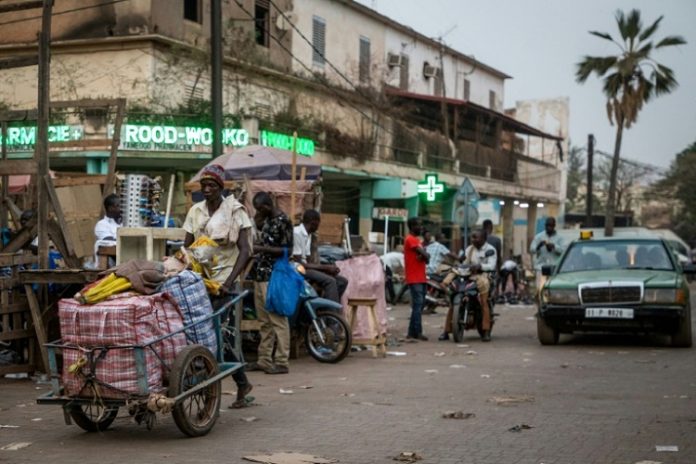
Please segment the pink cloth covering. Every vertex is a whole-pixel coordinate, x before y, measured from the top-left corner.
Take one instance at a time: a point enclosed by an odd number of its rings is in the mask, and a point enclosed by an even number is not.
[[[341,302],[344,307],[344,313],[348,312],[347,302],[349,298],[377,298],[377,316],[380,328],[380,334],[386,334],[388,326],[385,293],[385,278],[382,263],[376,254],[356,257],[336,262],[336,266],[341,270],[340,275],[348,279],[348,285]],[[357,338],[368,338],[374,335],[369,330],[370,326],[367,310],[359,310],[353,336]]]
[[[161,293],[148,296],[127,292],[93,305],[83,305],[73,299],[63,299],[59,301],[59,315],[62,340],[64,344],[74,345],[80,348],[63,350],[63,383],[67,395],[94,396],[91,389],[82,390],[86,377],[68,372],[69,367],[83,357],[87,359],[90,347],[111,347],[119,345],[143,345],[161,336],[183,329],[183,318],[177,306],[169,296]],[[134,349],[110,348],[95,364],[94,373],[97,380],[105,385],[100,386],[99,395],[106,398],[122,398],[130,394],[139,394],[138,381]],[[144,352],[147,381],[150,392],[162,391],[168,374],[157,356],[170,368],[177,354],[186,344],[186,338],[183,332],[153,345],[154,350],[146,348]],[[81,368],[83,375],[90,372],[89,363]],[[98,350],[93,357],[98,358]]]

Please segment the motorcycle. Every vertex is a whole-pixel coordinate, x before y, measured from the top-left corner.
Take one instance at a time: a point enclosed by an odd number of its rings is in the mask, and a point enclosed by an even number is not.
[[[480,336],[483,336],[484,332],[482,328],[483,316],[482,307],[479,300],[479,293],[477,285],[475,281],[470,279],[471,275],[470,267],[465,265],[452,270],[458,275],[452,284],[456,286],[456,290],[452,298],[453,310],[452,329],[453,339],[455,343],[462,343],[464,336],[464,331],[476,328]],[[495,298],[493,289],[495,281],[490,273],[488,274],[491,284],[488,300],[491,317],[491,325],[490,330],[492,331],[496,315],[493,310],[494,308]]]
[[[333,301],[319,297],[318,292],[304,279],[302,290],[295,313],[289,319],[289,324],[292,331],[303,338],[308,353],[319,362],[328,363],[338,363],[347,356],[350,351],[352,343],[352,333],[349,325],[342,314],[342,305]],[[234,336],[237,332],[234,328],[234,319],[235,315],[231,313],[222,328],[222,333],[224,341],[224,350],[226,354],[235,352]],[[253,296],[244,301],[244,312],[249,308],[253,308],[254,303]],[[293,263],[300,274],[304,275],[304,267],[298,263]],[[251,341],[254,345],[258,344],[258,338],[254,337]]]
[[[342,314],[342,305],[333,301],[320,297],[314,287],[305,280],[296,311],[289,321],[292,329],[303,336],[308,353],[317,361],[327,363],[337,363],[344,359],[350,351],[352,343],[352,333],[350,327]],[[296,268],[299,273],[304,275],[304,267],[297,263]]]
[[[452,295],[456,292],[456,288],[453,282],[446,286],[442,283],[446,276],[456,268],[452,267],[442,268],[441,272],[429,275],[426,285],[426,289],[425,302],[423,310],[423,314],[435,314],[436,308],[441,307],[449,309],[452,304]]]

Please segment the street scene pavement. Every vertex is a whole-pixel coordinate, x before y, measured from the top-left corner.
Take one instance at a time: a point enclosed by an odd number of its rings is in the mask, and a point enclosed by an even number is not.
[[[497,318],[491,343],[483,343],[470,331],[462,344],[435,341],[445,320],[442,312],[422,318],[429,342],[403,343],[410,309],[402,304],[389,311],[391,336],[399,345],[389,347],[390,355],[383,359],[372,359],[370,351],[355,352],[338,365],[321,364],[306,355],[292,361],[289,375],[250,374],[255,401],[253,406],[233,411],[226,407],[234,400],[234,383],[226,379],[220,419],[210,434],[201,438],[184,438],[169,416],[161,416],[153,431],[134,424],[123,409],[113,426],[104,433],[87,433],[75,426],[65,426],[60,407],[36,405],[35,398],[49,387],[27,380],[0,379],[0,448],[13,443],[31,443],[26,448],[0,451],[0,463],[63,463],[86,462],[115,463],[188,462],[207,463],[244,462],[244,456],[282,452],[296,452],[352,464],[393,462],[402,453],[415,453],[426,463],[590,464],[595,463],[696,463],[696,372],[693,349],[672,349],[663,338],[614,335],[563,335],[559,346],[543,347],[537,342],[534,306],[496,306]]]

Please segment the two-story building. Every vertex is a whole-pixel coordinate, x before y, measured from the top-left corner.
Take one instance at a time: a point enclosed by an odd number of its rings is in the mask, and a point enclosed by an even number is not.
[[[560,148],[567,137],[567,121],[547,131],[503,113],[504,83],[510,76],[351,0],[235,0],[223,3],[224,45],[223,93],[225,118],[224,150],[252,143],[274,144],[295,130],[303,140],[302,154],[319,160],[323,169],[324,211],[351,215],[353,231],[366,235],[383,227],[378,208],[406,209],[409,215],[422,215],[457,236],[463,209],[455,193],[467,176],[482,197],[478,204],[479,218],[491,217],[501,229],[508,251],[521,252],[523,240],[535,230],[537,215],[559,215],[565,194]],[[178,174],[179,186],[210,158],[209,1],[130,0],[119,2],[56,0],[54,8],[51,78],[51,99],[60,100],[126,97],[129,111],[121,135],[118,170]],[[36,53],[37,11],[0,14],[0,58]],[[36,67],[0,70],[0,105],[13,109],[35,108],[37,97]],[[108,115],[93,111],[86,115],[56,115],[54,137],[87,138],[109,133],[111,125]],[[51,168],[99,172],[106,170],[107,151],[51,152]],[[32,128],[17,122],[8,137],[10,157],[32,156]],[[431,201],[417,188],[428,173],[436,174],[442,189]],[[542,146],[543,156],[534,155],[535,146]]]

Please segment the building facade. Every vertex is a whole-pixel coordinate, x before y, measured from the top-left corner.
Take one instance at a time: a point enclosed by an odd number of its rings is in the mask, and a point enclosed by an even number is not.
[[[523,241],[536,230],[537,216],[558,215],[565,195],[561,155],[568,125],[538,127],[539,120],[515,118],[503,112],[504,85],[508,75],[351,0],[236,0],[223,3],[224,44],[223,93],[226,130],[221,134],[226,151],[252,142],[286,147],[291,133],[298,131],[300,153],[314,158],[323,165],[324,211],[350,215],[352,232],[368,237],[369,232],[382,231],[384,211],[400,215],[421,215],[457,239],[464,210],[456,192],[467,177],[479,193],[478,218],[492,217],[505,239],[507,254],[521,251]],[[75,100],[85,98],[128,98],[128,114],[122,133],[117,169],[179,175],[179,186],[210,159],[209,1],[132,0],[108,4],[95,0],[56,0],[54,8],[51,78],[51,100]],[[41,27],[34,10],[0,15],[0,58],[36,53],[35,33]],[[37,99],[36,67],[0,70],[0,105],[12,109],[35,108]],[[60,115],[52,130],[54,140],[99,137],[113,129],[107,114],[92,113],[85,115]],[[64,152],[57,148],[51,152],[51,168],[99,173],[106,169],[107,151]],[[31,125],[13,122],[8,137],[10,158],[32,156]],[[435,174],[442,191],[427,197],[426,174]],[[523,232],[517,216],[530,214]],[[521,204],[535,205],[522,212]],[[399,226],[391,234],[404,234]]]

